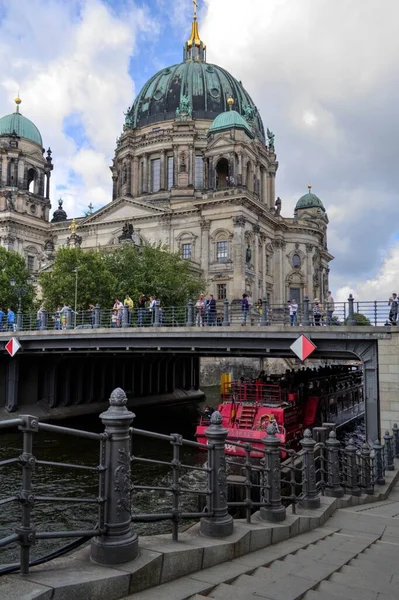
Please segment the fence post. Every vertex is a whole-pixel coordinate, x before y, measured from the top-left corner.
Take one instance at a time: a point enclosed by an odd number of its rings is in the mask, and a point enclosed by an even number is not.
[[[265,448],[265,453],[263,475],[263,486],[261,490],[263,503],[260,509],[260,519],[273,522],[280,522],[286,519],[286,509],[281,502],[281,472],[280,449],[280,440],[276,435],[276,429],[274,424],[270,423],[266,429],[267,434],[263,441]]]
[[[122,328],[127,328],[129,325],[129,309],[127,305],[124,305],[122,311]]]
[[[232,534],[234,529],[234,524],[232,516],[228,514],[227,497],[227,486],[225,444],[228,433],[228,430],[222,427],[222,416],[217,410],[211,416],[210,427],[205,430],[205,435],[208,440],[208,467],[210,470],[210,475],[209,479],[210,485],[208,504],[207,508],[211,516],[204,516],[200,522],[200,531],[202,535],[215,538],[224,537]]]
[[[345,482],[345,487],[349,493],[355,496],[361,496],[361,491],[359,485],[359,469],[357,453],[357,449],[352,438],[350,438],[348,443],[345,448],[346,473]]]
[[[349,294],[348,301],[348,314],[347,325],[350,326],[355,326],[356,322],[354,318],[354,299],[352,294]]]
[[[384,437],[384,443],[385,443],[384,447],[385,455],[385,469],[389,471],[395,470],[394,461],[393,440],[393,436],[390,435],[389,431],[386,431]]]
[[[316,473],[314,451],[316,443],[310,430],[306,429],[304,433],[304,437],[300,442],[303,449],[302,484],[302,492],[303,496],[299,504],[304,508],[308,509],[318,508],[320,505],[320,497],[319,492],[316,486]]]
[[[230,326],[229,311],[229,302],[227,298],[224,301],[223,319],[222,326]]]
[[[134,559],[138,554],[138,537],[131,523],[131,474],[130,451],[130,434],[129,427],[136,416],[126,408],[127,398],[125,393],[122,389],[118,388],[111,393],[108,410],[102,413],[100,417],[105,427],[106,442],[105,455],[105,515],[106,531],[103,535],[93,538],[91,542],[91,557],[94,562],[104,565],[113,565],[125,563]]]
[[[159,327],[160,325],[160,301],[158,300],[156,300],[154,306],[153,311],[154,309],[154,317],[153,326],[155,327]]]
[[[325,444],[327,449],[327,480],[326,495],[337,498],[340,498],[344,496],[344,490],[341,485],[340,472],[340,466],[339,455],[340,443],[336,438],[336,432],[331,430]]]
[[[100,309],[99,304],[96,304],[94,310],[94,321],[93,328],[100,328]]]
[[[361,448],[361,453],[360,457],[361,461],[360,482],[360,487],[365,493],[370,495],[374,493],[374,487],[371,474],[371,453],[369,445],[366,443],[364,443]]]
[[[268,303],[267,298],[263,298],[262,301],[262,312],[260,324],[262,326],[267,326],[268,324]]]
[[[72,309],[69,307],[68,307],[66,312],[67,316],[66,323],[66,329],[68,330],[72,329]]]
[[[304,326],[308,326],[310,325],[309,312],[309,297],[307,296],[304,297],[303,306],[303,320],[302,325]]]
[[[189,327],[193,327],[194,325],[194,308],[193,301],[191,300],[189,300],[187,306],[187,317],[186,326]]]
[[[47,311],[43,310],[41,313],[40,324],[40,330],[47,330],[47,327],[48,315]]]
[[[393,426],[393,432],[394,448],[394,452],[395,458],[399,458],[399,429],[397,424],[395,423]]]
[[[375,483],[378,485],[385,485],[385,475],[383,455],[384,447],[381,445],[379,440],[377,440],[373,443],[374,459],[374,471]]]

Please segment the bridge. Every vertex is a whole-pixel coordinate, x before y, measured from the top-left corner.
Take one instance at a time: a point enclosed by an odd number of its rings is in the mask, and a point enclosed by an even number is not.
[[[269,425],[264,444],[264,460],[259,464],[251,457],[252,447],[245,443],[246,460],[241,466],[244,476],[229,481],[242,490],[241,500],[228,501],[228,477],[224,449],[228,431],[221,426],[221,414],[214,413],[206,433],[208,444],[204,445],[185,439],[179,434],[163,435],[133,427],[135,415],[127,409],[127,397],[120,388],[111,393],[109,408],[101,416],[105,430],[99,434],[65,428],[42,422],[26,414],[16,418],[7,424],[18,428],[23,438],[23,451],[20,456],[0,461],[0,467],[19,466],[22,471],[21,483],[16,476],[14,494],[0,500],[2,507],[19,506],[20,522],[12,523],[15,511],[3,529],[10,530],[0,541],[0,549],[18,543],[21,562],[0,568],[2,594],[10,600],[95,598],[99,600],[146,600],[152,598],[181,600],[209,598],[243,598],[261,597],[271,600],[324,600],[349,595],[354,598],[392,599],[397,593],[397,562],[394,554],[399,546],[397,520],[398,504],[399,428],[385,434],[383,442],[356,448],[351,439],[343,448],[330,427],[318,428],[320,442],[316,442],[310,431],[305,431],[300,452],[288,451],[289,458],[281,464],[279,441],[273,424]],[[97,466],[44,461],[33,454],[35,436],[41,431],[56,431],[73,439],[84,438],[100,445]],[[65,498],[47,477],[47,495],[35,495],[34,488],[38,469],[49,469],[55,465],[70,470],[90,469],[98,474],[98,496]],[[80,530],[53,531],[50,524],[35,522],[35,507],[37,503],[84,503],[93,506],[93,527]],[[162,464],[169,467],[171,476],[169,485],[143,487],[135,476],[137,464]],[[31,561],[32,546],[43,539],[77,539],[53,555]],[[141,436],[165,442],[165,450],[159,458],[133,455],[134,439]],[[152,512],[141,513],[135,509],[135,494],[144,488],[169,499]],[[139,539],[134,526],[139,521],[170,522],[172,534]],[[182,460],[181,448],[189,444],[208,454],[204,466],[188,466]],[[192,489],[182,477],[186,471],[197,471],[203,474],[202,486]],[[195,494],[205,500],[205,510],[190,510],[183,498],[188,494]],[[246,517],[233,519],[230,512],[240,508]],[[89,541],[90,544],[65,557],[60,556]],[[198,523],[182,531],[182,524],[197,519]]]

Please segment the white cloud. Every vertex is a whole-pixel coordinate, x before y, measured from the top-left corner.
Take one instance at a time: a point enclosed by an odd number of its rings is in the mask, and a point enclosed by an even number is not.
[[[108,167],[114,150],[116,137],[122,129],[123,112],[134,98],[134,84],[129,75],[129,61],[134,49],[137,32],[151,27],[144,12],[130,0],[116,14],[100,0],[54,0],[44,3],[40,0],[5,0],[6,16],[0,24],[0,60],[3,68],[0,77],[0,114],[12,111],[12,100],[19,89],[23,100],[21,112],[36,123],[41,131],[44,144],[52,147],[55,167],[52,179],[52,199],[56,197],[55,187],[61,184],[68,188],[61,193],[65,199],[65,207],[69,215],[80,214],[90,201],[98,205],[111,199],[111,179]],[[71,115],[78,116],[83,136],[83,149],[64,133],[64,120]],[[72,168],[79,177],[71,177]]]
[[[397,28],[399,5],[395,0],[364,0],[360,2],[321,0],[251,0],[250,4],[237,0],[207,0],[208,12],[201,32],[207,46],[209,61],[223,65],[244,84],[259,108],[265,124],[276,134],[276,147],[280,165],[276,185],[277,193],[283,200],[283,214],[290,217],[296,201],[306,190],[306,183],[312,183],[314,192],[324,201],[329,217],[329,249],[337,258],[331,265],[332,289],[343,288],[350,284],[354,288],[362,281],[368,281],[362,293],[377,293],[378,288],[369,283],[387,277],[381,256],[389,255],[396,234],[399,215],[399,172],[397,168],[397,141],[399,134],[399,123],[396,117],[399,88]],[[399,264],[392,259],[390,266],[399,282]]]

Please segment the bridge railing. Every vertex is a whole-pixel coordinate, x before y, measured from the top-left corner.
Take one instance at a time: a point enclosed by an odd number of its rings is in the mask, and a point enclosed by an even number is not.
[[[98,328],[119,329],[149,327],[200,327],[237,325],[266,327],[273,325],[296,326],[339,326],[346,325],[373,326],[396,325],[398,315],[386,301],[356,301],[350,296],[347,302],[335,302],[333,306],[321,303],[317,306],[306,297],[296,307],[289,304],[270,304],[265,298],[243,310],[240,300],[231,301],[218,301],[214,309],[209,306],[200,308],[191,299],[186,305],[180,306],[164,307],[158,300],[152,309],[146,307],[130,309],[126,306],[118,310],[100,308],[97,304],[92,310],[73,311],[69,306],[54,312],[40,311],[36,313],[26,313],[18,312],[14,322],[3,321],[0,325],[0,330],[21,331],[87,329]]]
[[[307,509],[319,508],[321,494],[339,498],[346,494],[373,494],[375,486],[384,484],[386,470],[394,470],[394,457],[399,458],[399,428],[395,424],[392,435],[387,431],[382,444],[376,440],[371,449],[366,443],[359,449],[351,441],[343,448],[330,425],[305,431],[299,452],[282,448],[273,423],[268,426],[262,449],[227,439],[228,430],[223,428],[221,414],[215,411],[205,432],[207,445],[185,439],[179,434],[165,435],[132,427],[135,415],[126,408],[127,399],[123,390],[117,389],[111,394],[109,409],[100,416],[106,430],[99,434],[42,423],[32,416],[25,416],[0,424],[0,428],[18,427],[23,437],[23,451],[21,455],[0,462],[0,467],[18,464],[22,472],[22,487],[11,496],[0,499],[1,507],[14,502],[20,504],[20,522],[10,534],[0,539],[0,549],[18,543],[20,547],[20,564],[0,569],[0,574],[19,569],[28,574],[30,565],[39,564],[53,558],[53,554],[31,562],[31,548],[37,541],[47,539],[79,538],[74,544],[63,547],[57,556],[91,539],[91,556],[96,563],[107,565],[128,562],[138,556],[138,537],[133,523],[170,521],[173,539],[177,541],[181,522],[199,519],[201,535],[217,538],[229,535],[235,530],[231,511],[243,510],[250,523],[256,510],[261,521],[281,522],[285,519],[288,506],[294,514],[298,505]],[[81,465],[39,460],[33,454],[33,438],[38,431],[49,431],[99,442],[99,459],[96,465]],[[37,467],[52,467],[90,471],[98,478],[98,495],[91,497],[69,497],[35,494],[34,480]],[[85,530],[41,531],[34,520],[34,508],[37,503],[87,503],[97,506],[92,518],[98,521],[93,528]],[[135,465],[164,466],[171,474],[162,485],[143,485],[135,480]],[[170,459],[166,449],[159,458],[134,455],[134,439],[139,436],[164,441],[171,454]],[[143,492],[163,494],[162,502],[152,512],[138,512],[134,494]],[[198,466],[185,465],[181,452],[184,445],[194,447],[204,452],[204,463]],[[230,449],[236,447],[245,452],[244,462],[235,457],[228,462],[225,452],[226,441]],[[195,510],[183,500],[187,495],[202,499],[205,508]],[[189,485],[184,475],[195,471],[203,477],[200,485]],[[227,476],[235,470],[238,476]]]

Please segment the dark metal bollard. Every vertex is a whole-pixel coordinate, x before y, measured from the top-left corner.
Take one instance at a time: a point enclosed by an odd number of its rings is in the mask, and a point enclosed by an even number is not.
[[[154,314],[153,325],[154,327],[158,327],[161,325],[160,320],[160,303],[157,299],[155,302],[154,309]]]
[[[68,330],[73,328],[72,321],[72,312],[71,308],[68,307],[66,312],[67,316],[66,323],[66,329],[68,329]]]
[[[230,326],[229,309],[229,302],[226,298],[224,301],[223,320],[222,325],[225,326]]]
[[[336,435],[335,431],[330,431],[329,436],[325,443],[327,451],[327,480],[326,495],[331,497],[340,498],[344,496],[344,490],[341,485],[340,468],[340,456],[339,458],[340,442],[336,439]]]
[[[194,325],[194,308],[193,301],[191,300],[189,300],[187,306],[187,317],[186,326],[189,327],[193,327]]]
[[[385,469],[389,471],[395,470],[394,461],[393,438],[388,431],[386,431],[384,437],[385,464]]]
[[[374,493],[374,488],[372,475],[371,460],[371,453],[369,445],[366,442],[362,445],[360,457],[361,462],[360,477],[360,486],[363,492],[370,495]]]
[[[385,485],[385,479],[384,458],[383,453],[385,448],[381,445],[379,440],[377,440],[373,443],[374,459],[374,476],[375,484],[380,485]]]
[[[131,523],[131,474],[130,451],[130,434],[129,427],[136,416],[126,408],[127,398],[125,393],[122,389],[118,388],[112,392],[109,400],[110,406],[107,411],[102,413],[100,417],[105,427],[106,442],[105,449],[105,513],[106,533],[101,536],[93,538],[91,542],[91,557],[94,562],[104,565],[113,565],[125,563],[134,559],[138,554],[138,537]]]
[[[40,325],[40,330],[47,330],[48,314],[48,312],[44,310],[41,312]]]
[[[304,508],[314,509],[320,507],[320,495],[316,485],[316,473],[314,451],[316,443],[313,438],[310,430],[306,429],[304,433],[304,437],[300,442],[303,449],[302,462],[303,460],[302,473],[302,498],[299,503]]]
[[[394,454],[395,458],[399,458],[399,428],[397,424],[395,423],[393,426],[393,434],[394,450]]]
[[[356,322],[354,318],[354,299],[352,295],[353,294],[349,294],[348,301],[348,312],[347,325],[350,326],[355,326]]]
[[[16,528],[15,532],[18,536],[18,540],[20,545],[20,554],[21,574],[29,574],[30,550],[31,545],[35,544],[36,538],[36,533],[31,523],[31,513],[34,502],[34,496],[32,492],[32,478],[35,465],[35,458],[33,454],[33,433],[38,431],[38,421],[36,417],[30,416],[23,416],[23,424],[19,426],[19,430],[23,432],[23,451],[19,458],[19,462],[22,468],[22,490],[17,497],[21,504],[21,523],[19,528]]]
[[[280,440],[276,435],[276,430],[275,425],[271,423],[267,428],[267,435],[263,440],[265,447],[265,453],[263,477],[262,498],[264,504],[260,509],[260,519],[273,522],[280,522],[286,519],[286,509],[281,502],[281,472],[280,449]]]
[[[262,301],[262,311],[260,323],[261,326],[267,326],[268,324],[268,302],[266,298],[263,298]]]
[[[93,328],[100,328],[101,324],[100,309],[99,304],[96,304],[95,308],[94,309],[94,321]]]
[[[305,295],[303,303],[303,316],[302,325],[304,326],[308,326],[310,325],[309,308],[309,297]]]
[[[124,305],[122,311],[122,328],[126,328],[129,327],[129,309],[127,305]]]
[[[357,449],[352,438],[351,437],[344,451],[345,453],[346,468],[345,487],[347,492],[352,495],[357,496],[361,496],[361,490],[359,486],[359,467],[358,462]]]
[[[200,522],[200,531],[202,535],[209,537],[218,538],[225,537],[232,534],[234,529],[234,524],[232,516],[228,514],[227,497],[227,484],[226,467],[225,446],[228,430],[222,427],[222,416],[217,410],[212,414],[210,427],[204,431],[208,441],[208,466],[210,470],[210,492],[207,506],[210,516],[204,516]]]

